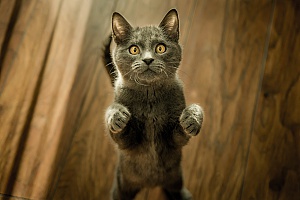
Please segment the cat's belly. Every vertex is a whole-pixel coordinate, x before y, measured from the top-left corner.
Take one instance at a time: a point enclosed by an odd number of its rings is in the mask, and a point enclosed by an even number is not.
[[[176,151],[162,152],[158,153],[153,147],[149,146],[150,147],[145,149],[147,149],[147,151],[134,154],[129,156],[127,155],[125,159],[120,163],[123,169],[121,170],[124,177],[134,183],[144,186],[153,186],[162,185],[167,182],[179,176],[180,172],[180,161],[181,153]]]
[[[166,116],[163,115],[159,116],[152,116],[148,115],[147,119],[144,123],[144,129],[136,134],[143,134],[143,138],[140,143],[131,149],[122,151],[120,163],[121,171],[124,177],[132,183],[135,183],[140,186],[153,186],[162,185],[173,179],[178,178],[180,175],[181,148],[176,149],[171,147],[172,140],[171,136],[175,127],[175,123],[169,123]],[[163,127],[169,127],[166,129]]]

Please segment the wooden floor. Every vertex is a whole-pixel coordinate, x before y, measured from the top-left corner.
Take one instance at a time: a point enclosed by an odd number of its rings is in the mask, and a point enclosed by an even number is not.
[[[101,60],[101,49],[104,40],[110,32],[111,15],[115,10],[121,13],[134,25],[158,24],[169,9],[178,8],[180,18],[180,41],[183,46],[183,59],[179,73],[185,85],[187,103],[199,103],[205,109],[205,122],[201,134],[191,140],[184,149],[183,162],[185,185],[193,194],[195,200],[299,200],[300,194],[300,0],[172,0],[168,1],[154,0],[0,0],[0,65],[1,69],[0,90],[0,199],[108,200],[117,158],[114,145],[104,130],[104,111],[113,100],[113,90]],[[144,189],[136,199],[141,200],[161,200],[166,199],[159,188]]]

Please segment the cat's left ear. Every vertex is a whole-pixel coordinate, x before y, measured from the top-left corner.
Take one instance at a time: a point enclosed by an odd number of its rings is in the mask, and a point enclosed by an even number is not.
[[[132,30],[132,27],[126,20],[122,15],[116,12],[114,12],[112,18],[112,23],[113,37],[116,43],[118,44],[125,40],[125,39],[129,37]]]
[[[179,21],[178,14],[176,9],[171,9],[166,15],[162,21],[159,26],[160,27],[163,29],[170,39],[174,40],[174,41],[178,42],[179,38]]]

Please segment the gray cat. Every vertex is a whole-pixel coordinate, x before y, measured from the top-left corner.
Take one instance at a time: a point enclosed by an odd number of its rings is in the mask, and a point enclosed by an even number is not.
[[[192,199],[190,192],[183,187],[183,182],[181,165],[182,147],[187,144],[190,138],[198,134],[201,128],[203,120],[203,110],[199,105],[193,104],[186,107],[182,84],[177,75],[177,70],[181,60],[181,48],[178,43],[179,37],[179,21],[177,12],[174,8],[168,12],[158,27],[154,26],[138,27],[134,28],[118,13],[114,13],[112,17],[112,36],[116,44],[111,61],[110,52],[110,39],[104,50],[104,60],[114,86],[115,97],[114,101],[107,109],[105,117],[106,125],[111,137],[117,145],[119,150],[119,159],[114,184],[112,190],[112,199],[117,200],[133,199],[142,188],[147,187],[161,186],[169,199]]]

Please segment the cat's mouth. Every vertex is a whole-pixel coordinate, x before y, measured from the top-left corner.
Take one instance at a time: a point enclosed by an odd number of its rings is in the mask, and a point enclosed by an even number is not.
[[[136,73],[136,76],[140,82],[149,83],[156,81],[158,81],[161,77],[160,75],[161,71],[156,69],[150,68],[152,67],[148,67]]]
[[[156,74],[158,73],[154,70],[150,68],[145,69],[142,73],[151,74]]]
[[[146,73],[159,75],[160,74],[164,71],[162,67],[155,65],[151,66],[153,65],[151,65],[146,67],[142,70],[142,73]]]
[[[149,80],[149,81],[154,78],[158,76],[157,72],[156,72],[153,70],[149,68],[142,71],[143,72],[138,73],[139,78],[142,79]]]

